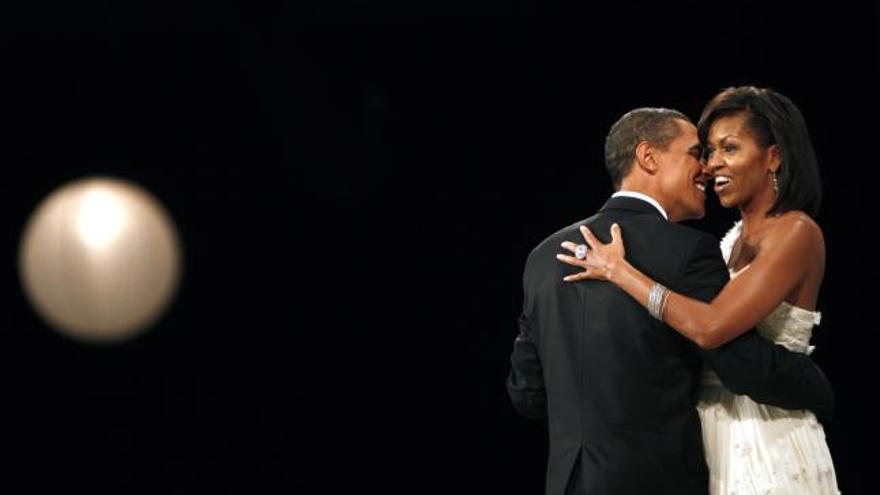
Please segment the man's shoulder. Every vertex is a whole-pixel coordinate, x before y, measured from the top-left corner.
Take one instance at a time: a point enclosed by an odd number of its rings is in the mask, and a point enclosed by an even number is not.
[[[582,225],[590,226],[597,222],[607,223],[609,227],[613,223],[618,223],[624,232],[624,240],[628,229],[632,235],[643,235],[650,238],[651,242],[664,243],[673,243],[683,250],[698,244],[718,245],[718,240],[709,233],[687,225],[668,222],[658,217],[643,215],[636,215],[617,218],[600,214],[596,214],[590,217],[579,220],[559,229],[546,237],[531,250],[530,255],[549,250],[558,251],[563,241],[584,242],[578,228]],[[601,239],[602,233],[591,227]]]
[[[658,238],[667,243],[668,252],[676,253],[674,257],[682,263],[689,263],[695,259],[716,258],[723,261],[719,240],[712,234],[687,225],[669,223],[666,228],[667,232]]]
[[[672,246],[678,252],[683,254],[690,251],[695,245],[718,245],[718,240],[711,234],[688,225],[673,223],[663,220],[658,220],[643,216],[623,219],[616,222],[621,226],[622,234],[625,242],[636,237],[641,237],[641,242],[656,246]]]
[[[669,235],[683,241],[696,244],[697,243],[709,242],[717,245],[719,241],[711,234],[688,225],[671,223],[667,222],[668,228],[670,233]]]
[[[579,220],[559,229],[542,240],[531,250],[530,257],[537,253],[549,250],[560,250],[562,241],[570,240],[574,242],[584,242],[579,230],[580,225],[589,225],[593,219],[597,217],[595,214],[594,216]]]

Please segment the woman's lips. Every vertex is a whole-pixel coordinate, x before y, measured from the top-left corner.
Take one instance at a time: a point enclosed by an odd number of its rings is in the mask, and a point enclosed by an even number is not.
[[[732,181],[731,177],[721,176],[716,176],[714,179],[714,189],[716,193],[720,193],[724,191],[729,185]]]

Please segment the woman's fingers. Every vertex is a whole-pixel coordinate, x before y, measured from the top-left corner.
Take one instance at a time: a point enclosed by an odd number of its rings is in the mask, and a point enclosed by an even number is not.
[[[586,261],[578,259],[575,257],[562,254],[557,254],[557,259],[561,261],[570,265],[586,269],[588,266]]]
[[[617,244],[623,242],[622,236],[622,232],[620,226],[615,222],[611,227],[612,244]]]
[[[580,229],[583,236],[586,242],[590,248],[595,250],[598,247],[604,246],[593,234],[590,229],[585,226],[581,226]]]
[[[590,273],[589,269],[585,270],[585,271],[575,274],[564,277],[563,276],[563,280],[567,282],[576,282],[584,280],[589,280],[593,278]]]
[[[563,248],[568,250],[572,252],[573,254],[576,250],[578,246],[574,243],[569,241],[564,241],[561,245]]]

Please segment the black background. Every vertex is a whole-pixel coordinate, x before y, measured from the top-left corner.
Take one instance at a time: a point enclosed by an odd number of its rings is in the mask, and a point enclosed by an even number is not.
[[[622,113],[639,106],[672,106],[696,119],[704,103],[722,87],[749,83],[773,87],[793,99],[807,117],[827,192],[819,222],[825,231],[828,259],[814,357],[836,386],[838,416],[825,426],[843,493],[868,493],[871,409],[866,403],[874,384],[876,256],[868,241],[874,222],[869,203],[873,189],[878,47],[876,4],[762,5],[756,2],[607,3],[473,1],[396,3],[340,1],[249,5],[230,2],[47,2],[2,8],[2,34],[4,151],[0,198],[3,228],[5,325],[0,333],[6,479],[32,494],[58,488],[95,493],[343,493],[356,490],[402,493],[542,493],[547,435],[541,425],[516,417],[503,387],[521,299],[520,276],[527,252],[543,237],[597,210],[612,191],[602,164],[602,144],[608,128]],[[129,343],[99,347],[81,345],[53,332],[32,312],[20,289],[17,270],[18,240],[29,214],[44,195],[67,181],[93,173],[125,177],[151,190],[173,214],[185,248],[185,275],[175,303],[152,331]],[[736,217],[710,197],[707,218],[694,225],[721,236]]]

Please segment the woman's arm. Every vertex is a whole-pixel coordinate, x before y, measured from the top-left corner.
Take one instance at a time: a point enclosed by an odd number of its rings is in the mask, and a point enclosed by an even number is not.
[[[821,232],[813,221],[798,215],[781,217],[776,228],[763,239],[761,251],[748,268],[727,284],[718,296],[709,304],[673,292],[669,293],[662,316],[665,322],[704,349],[712,349],[730,341],[752,328],[782,302],[786,297],[806,276],[810,267],[815,265],[818,260],[824,261],[824,245]],[[567,263],[585,268],[584,272],[565,277],[566,282],[592,279],[612,281],[647,308],[654,281],[627,262],[619,226],[615,225],[612,229],[612,242],[604,246],[585,226],[580,229],[591,249],[585,260],[559,254],[559,259]],[[563,247],[573,249],[572,243],[565,243]]]

